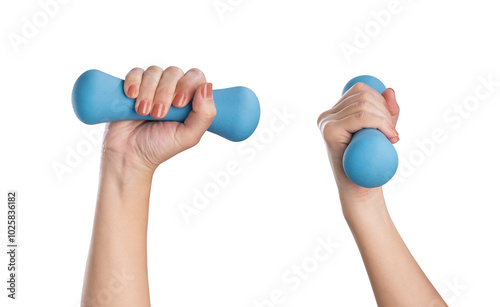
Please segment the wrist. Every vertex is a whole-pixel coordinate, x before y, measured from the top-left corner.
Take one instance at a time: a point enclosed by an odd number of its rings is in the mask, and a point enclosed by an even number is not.
[[[139,157],[133,154],[127,153],[126,154],[103,148],[101,159],[101,171],[105,170],[114,172],[118,175],[128,176],[133,175],[143,178],[152,177],[157,167],[146,163]]]
[[[343,215],[347,222],[349,224],[360,221],[372,220],[378,218],[383,217],[388,213],[383,194],[382,188],[367,189],[359,187],[363,191],[358,191],[354,195],[347,193],[339,192],[342,208]]]
[[[102,152],[101,161],[100,184],[109,187],[104,191],[112,192],[116,192],[119,196],[128,197],[132,194],[149,194],[151,188],[152,178],[154,173],[154,169],[144,166],[125,155],[108,152]]]

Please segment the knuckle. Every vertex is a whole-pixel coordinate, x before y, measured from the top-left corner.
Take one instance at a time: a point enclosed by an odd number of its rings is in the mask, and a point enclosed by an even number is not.
[[[213,121],[217,114],[217,112],[215,108],[216,107],[212,108],[207,112],[208,119],[209,117],[210,122]]]
[[[317,121],[317,125],[319,129],[321,124],[322,123],[324,118],[325,118],[328,111],[326,111],[322,113],[318,116]]]
[[[180,68],[176,66],[170,66],[165,69],[165,73],[170,73],[174,75],[183,75],[184,73],[181,68]]]
[[[188,149],[196,145],[200,141],[201,137],[194,134],[193,131],[188,132],[182,135],[177,134],[176,133],[174,137],[176,145],[183,150],[184,150]]]
[[[173,99],[174,95],[175,95],[175,91],[172,90],[166,87],[163,87],[158,89],[156,95],[155,93],[155,97],[158,97],[158,99],[162,99],[165,98],[169,99]]]
[[[367,85],[361,82],[359,82],[355,84],[354,85],[352,88],[354,91],[359,92],[360,92],[365,90]]]
[[[356,116],[359,121],[363,122],[367,121],[370,116],[371,115],[367,112],[365,111],[361,111],[357,113],[356,112]]]
[[[141,98],[150,100],[154,100],[155,96],[155,90],[154,86],[147,85],[143,83],[144,84],[141,84],[139,91],[139,95],[137,95]]]
[[[152,99],[154,95],[154,90],[153,92],[150,88],[146,87],[144,83],[142,83],[139,88],[138,93],[138,97],[147,97],[151,96]]]
[[[205,75],[200,69],[196,68],[191,68],[188,72],[195,75],[204,77]]]
[[[330,121],[324,125],[322,131],[323,137],[326,142],[330,144],[331,143],[337,142],[337,139],[338,135],[336,122],[332,121]]]
[[[143,82],[140,87],[139,92],[141,95],[142,96],[147,96],[153,98],[155,95],[155,90],[156,88],[154,84],[146,84]]]
[[[391,122],[387,117],[383,116],[375,116],[374,119],[374,123],[377,127],[382,128],[387,128],[391,126],[392,126]]]
[[[392,121],[388,118],[382,118],[382,126],[389,127],[393,127]]]
[[[144,69],[143,69],[139,67],[135,67],[129,72],[133,73],[132,72],[136,73],[140,73],[144,72]]]
[[[174,95],[169,92],[168,92],[164,89],[157,89],[156,93],[154,93],[154,97],[153,99],[155,104],[158,103],[166,105],[170,103],[172,100],[173,96]]]
[[[360,93],[359,91],[359,99],[362,100],[367,100],[371,97],[370,96],[369,92],[368,92],[364,90],[363,89]]]
[[[203,116],[199,119],[205,126],[206,124],[206,128],[205,131],[210,126],[215,118],[216,114],[216,111],[214,110],[205,110]]]
[[[332,114],[325,113],[324,115],[320,116],[320,118],[318,118],[318,122],[317,123],[319,129],[323,134],[323,131],[327,129],[326,127],[328,126],[331,127],[333,122],[334,122]]]
[[[362,100],[364,99],[357,101],[355,104],[358,110],[363,111],[365,111],[369,109],[369,102],[366,100]]]
[[[322,128],[320,127],[322,120],[322,116],[320,115],[317,119],[316,124],[318,128]]]
[[[163,69],[160,67],[155,65],[151,65],[153,66],[148,67],[146,71],[152,73],[158,74],[163,72]]]
[[[202,137],[192,135],[186,139],[184,143],[185,147],[187,148],[191,148],[195,146],[200,142],[201,138]]]
[[[136,67],[132,69],[131,69],[125,77],[126,81],[134,82],[138,82],[142,76],[142,75],[144,72],[145,71],[141,68]]]

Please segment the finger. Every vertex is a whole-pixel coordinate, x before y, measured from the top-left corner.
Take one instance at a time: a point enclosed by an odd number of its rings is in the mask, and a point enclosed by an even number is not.
[[[349,89],[336,104],[332,107],[330,112],[325,113],[334,113],[338,112],[343,109],[347,106],[353,103],[368,102],[372,103],[383,112],[390,116],[390,114],[387,108],[387,104],[385,100],[379,93],[369,86],[363,83],[357,83]]]
[[[139,91],[135,106],[135,109],[138,114],[144,116],[150,113],[151,108],[155,92],[163,72],[163,69],[157,66],[151,66],[143,73],[142,80]]]
[[[345,129],[351,133],[354,133],[362,129],[367,128],[373,128],[377,129],[383,133],[390,141],[394,143],[398,141],[398,133],[391,122],[387,118],[378,116],[374,114],[366,112],[360,112],[351,115],[339,121],[343,121],[345,125]]]
[[[142,78],[144,71],[142,68],[134,68],[129,72],[125,78],[124,85],[124,92],[127,96],[127,97],[135,99],[139,93],[139,89],[141,84]]]
[[[206,83],[206,79],[204,73],[200,70],[195,68],[189,70],[182,78],[177,84],[176,92],[174,100],[172,104],[176,107],[179,108],[183,107],[188,104],[188,103],[194,95],[197,88],[202,84]]]
[[[183,123],[181,123],[176,131],[175,138],[178,145],[179,143],[180,148],[187,149],[197,144],[206,130],[211,126],[216,114],[216,110],[213,98],[212,85],[211,83],[205,83],[196,90],[193,100],[192,106],[192,110]]]
[[[340,100],[332,109],[326,111],[321,114],[318,119],[318,127],[323,120],[331,115],[336,115],[335,118],[340,119],[349,115],[356,112],[365,111],[374,113],[380,116],[384,116],[391,119],[391,114],[385,106],[375,100],[371,92],[366,91],[362,91],[353,94]],[[380,94],[376,93],[376,95],[380,96],[380,99],[386,101]]]
[[[332,109],[332,113],[336,113],[340,112],[346,108],[351,105],[367,106],[372,106],[377,109],[379,113],[383,114],[388,117],[392,116],[387,108],[385,100],[380,94],[366,91],[362,91],[347,97],[335,106]]]
[[[391,114],[385,109],[381,109],[375,104],[368,101],[357,101],[347,106],[341,110],[335,113],[332,113],[332,118],[338,120],[342,119],[356,113],[365,112],[385,118],[392,123]]]
[[[387,107],[386,102],[378,91],[374,90],[373,88],[366,84],[361,82],[359,82],[354,85],[347,91],[344,94],[342,99],[341,97],[341,101],[342,101],[344,97],[348,97],[354,94],[359,93],[365,92],[368,94],[365,98],[371,97],[383,105]]]
[[[363,105],[365,106],[367,111],[375,112],[368,104],[370,103],[374,106],[388,118],[392,118],[392,114],[390,113],[388,104],[383,96],[371,87],[364,83],[358,82],[345,92],[341,99],[329,110],[322,113],[318,118],[317,123],[320,128],[325,120],[332,117],[332,115],[340,112],[349,110],[350,113],[354,110],[360,110],[364,108],[359,107]],[[349,106],[354,104],[359,106],[354,109],[351,108],[345,109]],[[349,114],[343,113],[344,117]],[[374,113],[381,115],[378,111]]]
[[[400,112],[400,108],[396,100],[395,93],[395,91],[391,88],[387,88],[382,94],[387,103],[387,109],[389,110],[394,125],[395,127],[398,120]]]
[[[181,79],[184,75],[183,71],[177,67],[172,66],[165,69],[162,74],[154,95],[151,116],[158,119],[165,117],[173,101],[177,84]]]
[[[332,117],[335,115],[330,115],[324,122],[320,128],[321,128],[324,134],[326,133],[323,130],[327,129],[329,124],[333,124],[333,131],[330,131],[330,134],[341,134],[343,130],[353,134],[362,129],[368,128],[372,128],[377,129],[383,133],[392,143],[396,143],[399,139],[398,138],[398,132],[394,128],[391,123],[387,118],[383,117],[367,112],[359,112],[350,115],[346,117],[339,120]]]

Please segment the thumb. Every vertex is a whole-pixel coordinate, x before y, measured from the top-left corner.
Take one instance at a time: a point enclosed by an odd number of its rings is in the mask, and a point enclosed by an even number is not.
[[[198,88],[195,93],[192,104],[192,110],[187,117],[184,122],[179,125],[175,137],[179,145],[180,143],[183,150],[191,147],[197,144],[206,130],[207,130],[214,120],[216,113],[211,83],[205,83]]]
[[[382,95],[386,101],[388,110],[391,115],[392,120],[395,127],[398,120],[400,112],[400,108],[396,100],[395,93],[395,91],[391,88],[387,88],[382,94]]]

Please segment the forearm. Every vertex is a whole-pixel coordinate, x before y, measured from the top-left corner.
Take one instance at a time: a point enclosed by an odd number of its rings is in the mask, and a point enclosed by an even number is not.
[[[355,239],[363,259],[377,302],[379,306],[447,306],[430,282],[413,257],[400,236],[387,210],[381,188],[378,193],[374,193],[370,199],[363,203],[350,203],[349,197],[341,197],[344,215]]]
[[[82,306],[150,306],[147,270],[147,231],[149,198],[152,174],[147,174],[139,172],[125,162],[104,155],[102,161],[99,191],[95,214],[93,233],[89,252],[82,297]]]

